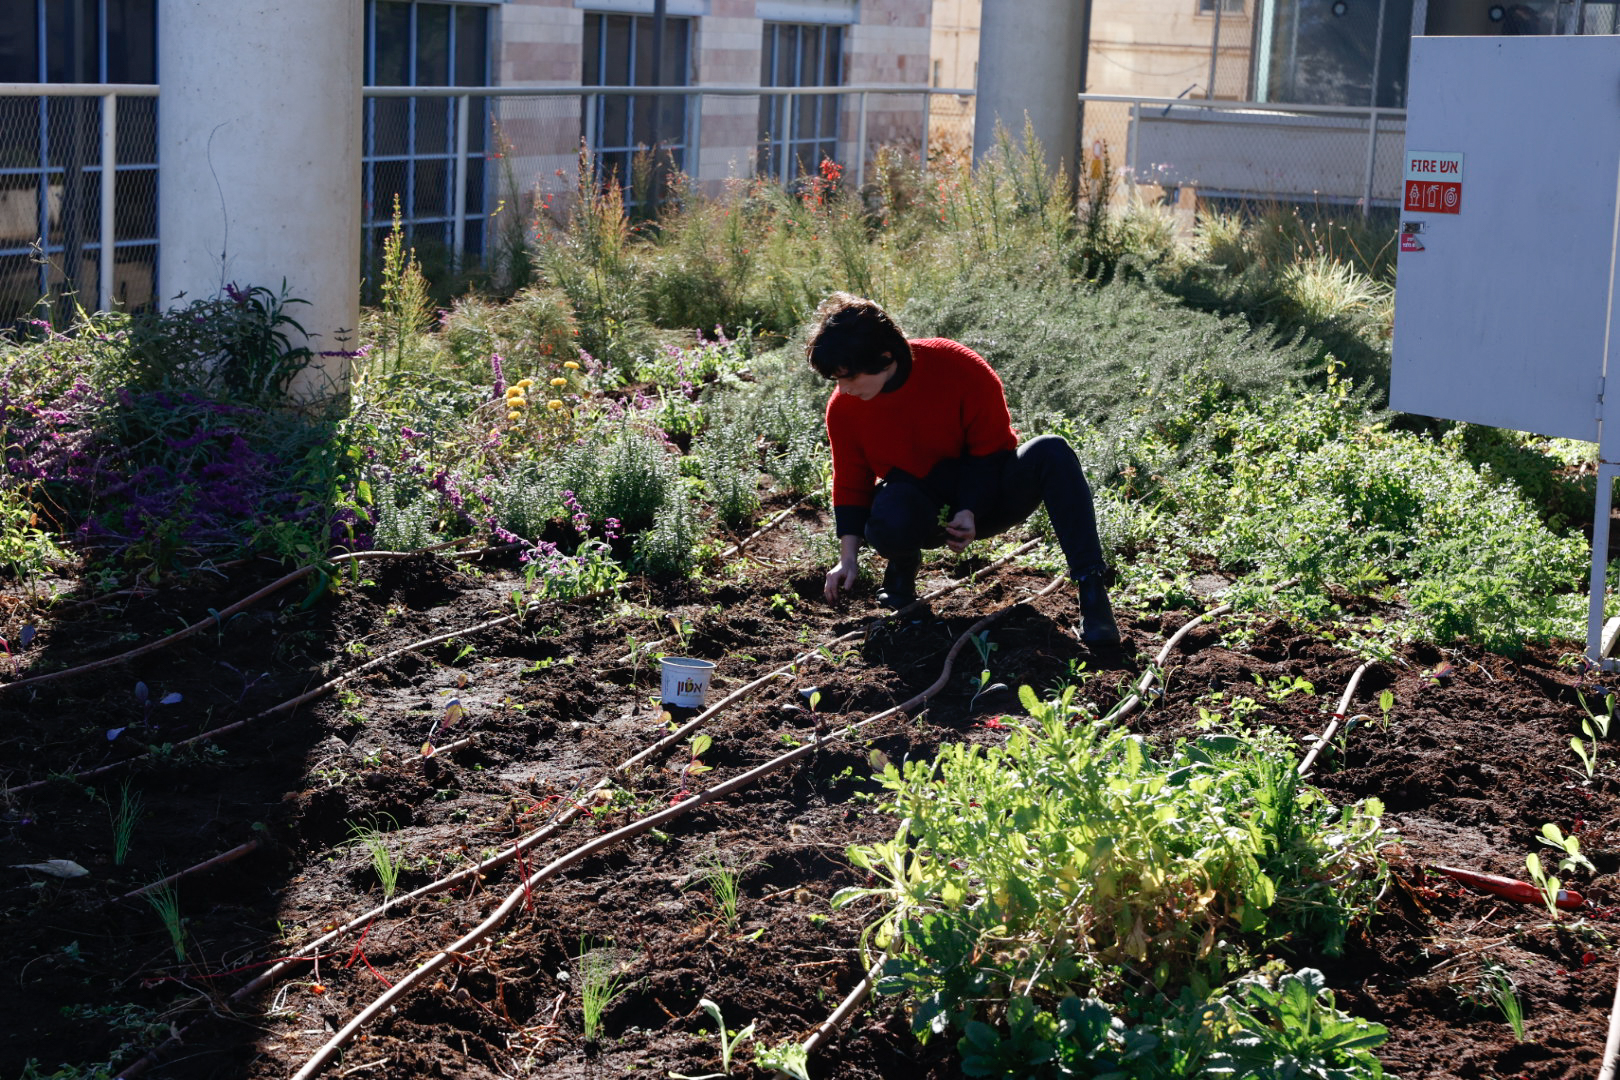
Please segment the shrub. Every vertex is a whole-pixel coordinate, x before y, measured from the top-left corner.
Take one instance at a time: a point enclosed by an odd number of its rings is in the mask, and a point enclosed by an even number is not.
[[[634,560],[638,569],[652,576],[669,578],[688,576],[698,566],[698,546],[703,534],[698,515],[689,498],[682,492],[671,499],[660,511],[652,528],[637,536],[634,543]]]
[[[876,894],[888,903],[873,942],[892,950],[876,989],[908,998],[913,1031],[923,1039],[954,1026],[967,1075],[1048,1077],[1104,1075],[1107,1049],[1117,1065],[1135,1054],[1131,1076],[1186,1076],[1207,1055],[1242,1051],[1246,1036],[1221,1024],[1214,1045],[1130,1037],[1125,1024],[1163,1021],[1167,996],[1186,986],[1195,1016],[1190,1037],[1199,1038],[1210,988],[1246,971],[1257,957],[1296,937],[1337,955],[1352,923],[1368,911],[1385,869],[1377,850],[1385,838],[1376,799],[1341,811],[1300,780],[1280,735],[1208,736],[1153,756],[1139,738],[1085,714],[1070,691],[1044,703],[1025,687],[1020,695],[1032,719],[1012,732],[1004,747],[946,746],[935,760],[887,767],[881,779],[901,826],[893,842],[853,847],[851,861],[880,880],[877,887],[841,890],[834,905]],[[1320,1046],[1296,1046],[1301,1062],[1336,1063]],[[1298,976],[1314,1008],[1321,981]]]
[[[137,313],[128,320],[121,367],[112,377],[134,391],[185,391],[257,404],[279,404],[293,379],[314,357],[307,345],[292,345],[292,334],[302,339],[305,333],[288,309],[308,302],[290,297],[285,282],[279,293],[262,286],[227,285],[220,296],[196,300],[181,308]]]
[[[664,445],[653,436],[628,423],[622,423],[605,446],[599,449],[587,445],[571,448],[564,466],[570,489],[574,491],[585,511],[593,518],[617,518],[626,532],[635,532],[651,526],[659,512],[669,500],[674,480],[671,457]]]
[[[702,473],[709,498],[721,520],[730,528],[739,529],[750,523],[762,504],[758,488],[759,458],[755,434],[723,414],[693,445],[693,453],[702,461]]]
[[[1517,650],[1526,640],[1565,630],[1571,592],[1582,579],[1586,556],[1579,538],[1554,535],[1515,488],[1482,475],[1458,454],[1429,437],[1390,429],[1331,390],[1309,392],[1294,402],[1236,403],[1211,418],[1208,425],[1223,453],[1205,472],[1187,471],[1168,485],[1165,492],[1190,518],[1194,543],[1235,569],[1256,570],[1273,579],[1300,576],[1300,595],[1320,595],[1320,585],[1330,581],[1362,594],[1390,585],[1404,586],[1407,599],[1430,635],[1445,643],[1465,636],[1488,648]]]

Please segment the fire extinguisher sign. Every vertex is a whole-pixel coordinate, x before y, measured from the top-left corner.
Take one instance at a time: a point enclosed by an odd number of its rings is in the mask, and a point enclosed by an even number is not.
[[[1463,174],[1463,154],[1409,150],[1406,154],[1405,182],[1403,198],[1403,212],[1460,214]]]

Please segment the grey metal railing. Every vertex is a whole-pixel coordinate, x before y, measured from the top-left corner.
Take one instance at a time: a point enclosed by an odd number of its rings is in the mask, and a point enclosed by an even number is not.
[[[1130,186],[1176,193],[1193,189],[1201,197],[1355,204],[1365,215],[1375,206],[1398,207],[1404,163],[1405,109],[1358,106],[1302,105],[1082,93],[1083,125],[1089,154],[1100,147]]]
[[[375,231],[386,226],[397,194],[406,226],[438,236],[454,264],[462,264],[483,245],[473,234],[512,191],[543,200],[566,193],[573,183],[573,162],[583,142],[603,172],[616,172],[628,188],[635,153],[655,146],[670,155],[676,168],[700,186],[734,176],[767,174],[784,185],[817,168],[823,155],[845,167],[858,189],[865,184],[868,167],[878,146],[901,144],[921,149],[938,141],[971,146],[972,110],[959,107],[973,91],[905,85],[772,87],[744,86],[567,86],[535,87],[367,87],[366,226]],[[428,150],[418,133],[389,133],[385,125],[420,124],[428,103],[446,102],[447,116],[433,111]],[[376,102],[411,102],[384,118]],[[957,107],[933,116],[931,104],[942,97]],[[412,148],[411,154],[377,152],[382,144]]]
[[[907,85],[873,85],[826,87],[687,86],[675,87],[365,87],[365,226],[373,239],[390,223],[395,195],[414,243],[439,239],[451,266],[459,268],[487,250],[491,213],[513,189],[527,199],[543,200],[572,186],[574,160],[582,143],[628,176],[631,156],[653,142],[676,153],[678,167],[697,184],[757,174],[768,157],[771,177],[786,184],[819,167],[821,154],[835,159],[860,188],[878,147],[897,144],[944,154],[972,145],[972,91]],[[151,85],[0,83],[0,322],[31,310],[43,297],[93,299],[99,308],[142,306],[155,298],[159,234],[157,215],[157,86]],[[662,130],[643,113],[658,99],[678,99],[679,128]]]

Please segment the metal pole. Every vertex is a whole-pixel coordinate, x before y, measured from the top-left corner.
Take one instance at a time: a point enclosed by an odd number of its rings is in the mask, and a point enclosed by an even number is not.
[[[688,138],[688,147],[683,164],[694,184],[701,181],[702,123],[703,94],[692,94],[689,99],[690,132]]]
[[[117,94],[109,93],[102,96],[101,160],[100,177],[99,266],[98,310],[113,311],[114,293],[114,263],[116,236],[116,148]]]
[[[858,95],[858,113],[856,159],[856,189],[858,193],[864,186],[864,175],[866,155],[867,121],[867,93],[863,91]]]
[[[1368,219],[1373,198],[1376,144],[1380,111],[1375,107],[1369,110],[1368,142],[1367,146],[1364,191],[1362,203],[1362,214],[1364,221]]]
[[[1214,17],[1209,75],[1206,87],[1206,99],[1212,99],[1214,95],[1217,72],[1217,63],[1222,16],[1225,0],[1214,0]]]
[[[452,264],[458,273],[464,264],[469,134],[470,95],[460,95],[457,100],[455,168],[453,189]]]
[[[924,176],[927,176],[928,168],[930,141],[931,133],[930,129],[931,103],[933,94],[931,90],[924,90],[923,101],[921,169]]]
[[[1600,655],[1603,624],[1613,483],[1620,470],[1620,464],[1600,460],[1597,477],[1596,507],[1594,514],[1587,643],[1588,658],[1595,664],[1603,666],[1604,658]]]
[[[1129,133],[1129,148],[1128,161],[1131,178],[1132,192],[1134,196],[1138,179],[1139,150],[1141,138],[1140,124],[1141,114],[1141,103],[1134,100],[1131,104],[1131,123]]]
[[[1369,103],[1371,107],[1377,107],[1379,103],[1378,99],[1382,44],[1384,33],[1386,4],[1388,0],[1380,0],[1377,14],[1372,70],[1371,87]]]

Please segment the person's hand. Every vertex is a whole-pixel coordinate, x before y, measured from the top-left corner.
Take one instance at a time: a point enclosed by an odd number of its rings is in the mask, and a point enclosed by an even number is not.
[[[944,526],[946,533],[950,537],[945,544],[951,551],[961,553],[976,537],[976,524],[974,511],[964,509],[956,513]]]
[[[853,559],[841,559],[825,576],[824,596],[828,603],[836,603],[842,591],[853,589],[857,581],[858,573],[858,563]]]

